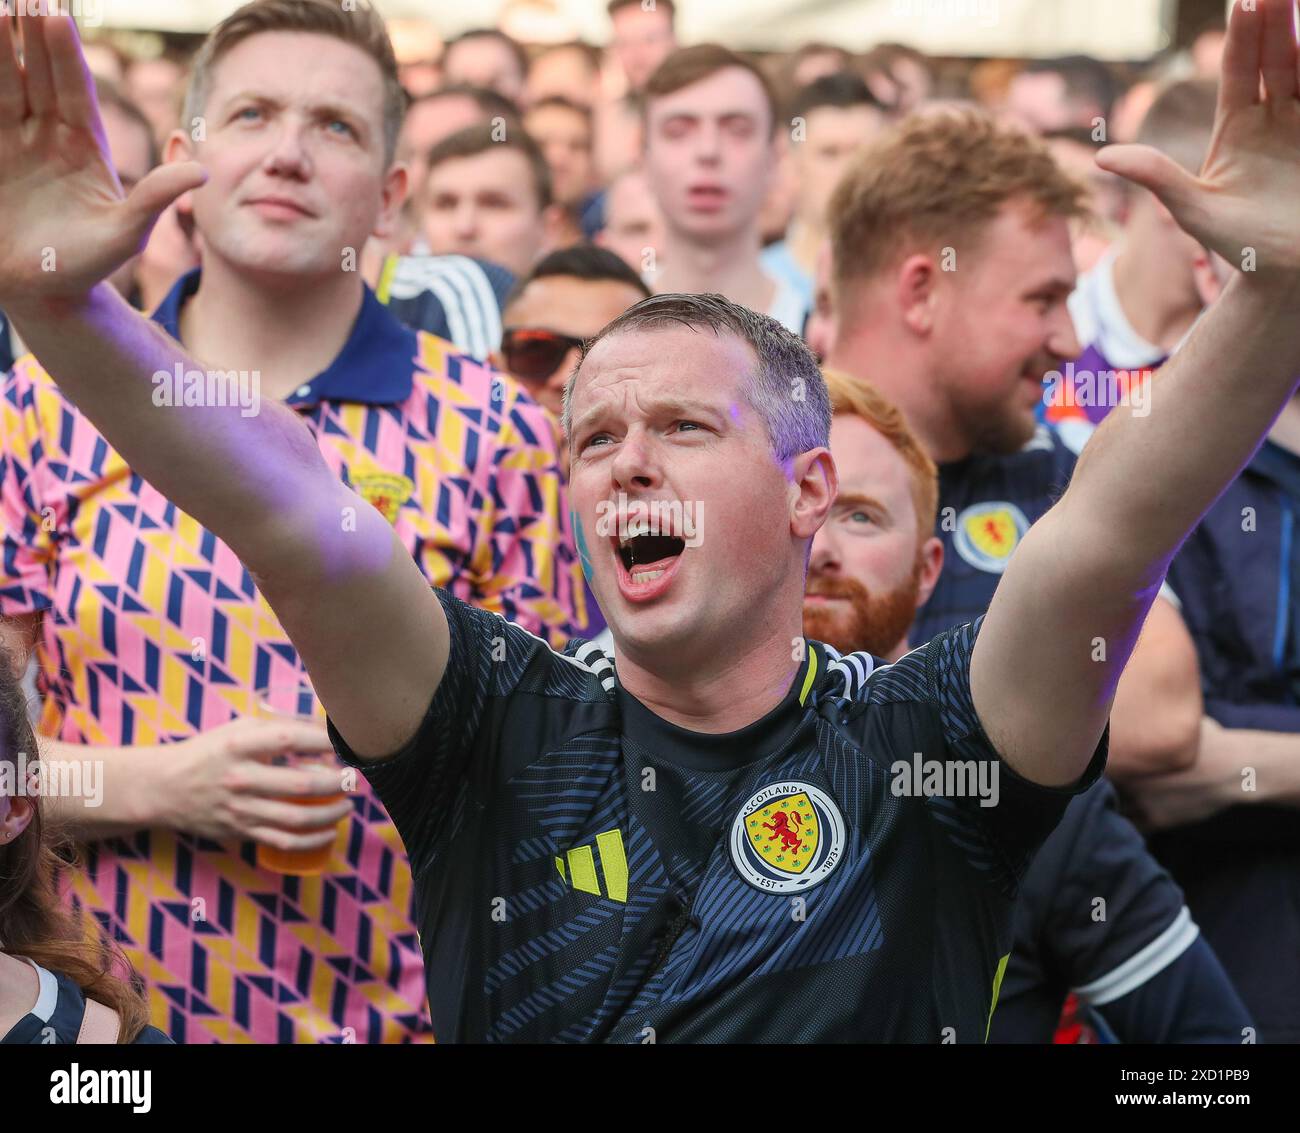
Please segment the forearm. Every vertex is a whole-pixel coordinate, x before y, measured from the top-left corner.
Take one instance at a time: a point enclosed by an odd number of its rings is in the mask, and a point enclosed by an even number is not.
[[[257,569],[284,542],[286,518],[338,487],[309,432],[291,409],[275,402],[261,402],[249,417],[241,404],[211,405],[156,404],[154,375],[207,370],[162,330],[132,309],[108,284],[99,284],[83,301],[51,303],[11,310],[10,315],[35,356],[65,392],[137,473],[183,510],[226,541],[247,564]]]
[[[1241,274],[1236,277],[1152,384],[1149,413],[1140,417],[1123,411],[1110,414],[1084,450],[1062,503],[1073,520],[1062,533],[1079,547],[1102,538],[1119,576],[1137,589],[1162,576],[1175,550],[1216,498],[1250,458],[1295,387],[1300,368],[1300,291]],[[1087,580],[1071,579],[1069,588]]]
[[[1202,719],[1197,759],[1191,766],[1175,772],[1125,779],[1124,788],[1146,827],[1157,830],[1170,829],[1204,821],[1234,806],[1255,804],[1300,808],[1300,734],[1224,728],[1208,716]]]
[[[43,819],[75,839],[85,841],[171,824],[173,819],[168,788],[169,759],[161,746],[105,747],[75,744],[44,738],[40,740],[41,760],[41,808]]]
[[[1211,778],[1207,796],[1217,811],[1242,803],[1255,803],[1300,807],[1300,734],[1219,727],[1210,720],[1202,729],[1199,759],[1212,769],[1217,768],[1222,772]]]

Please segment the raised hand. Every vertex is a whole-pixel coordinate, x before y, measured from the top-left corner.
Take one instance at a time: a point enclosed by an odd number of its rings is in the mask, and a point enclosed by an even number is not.
[[[0,16],[0,231],[0,307],[14,309],[82,296],[140,250],[159,214],[179,195],[202,184],[206,176],[195,162],[171,164],[155,169],[126,197],[110,160],[93,87],[72,18],[64,16],[20,16],[16,28],[8,15]]]
[[[1238,0],[1231,13],[1224,52],[1214,133],[1200,176],[1193,176],[1151,146],[1111,146],[1098,153],[1097,164],[1150,189],[1167,206],[1181,227],[1235,266],[1267,276],[1300,276],[1300,81],[1293,0]]]

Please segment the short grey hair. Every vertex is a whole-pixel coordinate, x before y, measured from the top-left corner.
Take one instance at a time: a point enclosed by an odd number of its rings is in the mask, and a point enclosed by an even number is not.
[[[774,457],[780,464],[805,451],[828,446],[832,413],[828,391],[815,357],[803,341],[770,316],[752,311],[717,294],[671,293],[651,296],[630,307],[584,344],[577,365],[564,387],[562,421],[565,437],[571,438],[573,392],[579,372],[593,347],[605,337],[632,331],[660,329],[673,324],[735,335],[751,347],[758,363],[743,385],[747,402],[764,423]]]

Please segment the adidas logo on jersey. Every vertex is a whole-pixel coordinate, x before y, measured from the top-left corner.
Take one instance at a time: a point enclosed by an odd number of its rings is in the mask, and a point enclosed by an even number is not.
[[[628,869],[621,833],[617,828],[597,835],[593,843],[570,849],[563,857],[557,856],[554,860],[561,879],[575,890],[607,897],[618,902],[627,903]],[[597,871],[597,857],[604,880],[603,891]]]

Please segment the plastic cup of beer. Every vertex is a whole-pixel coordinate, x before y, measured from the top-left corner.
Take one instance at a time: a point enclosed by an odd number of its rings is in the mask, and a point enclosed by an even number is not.
[[[323,723],[326,715],[308,681],[270,684],[255,690],[255,716],[262,719],[297,719]],[[327,872],[338,836],[333,842],[312,850],[285,850],[258,842],[256,848],[256,860],[259,868],[273,872],[296,876],[314,876]],[[273,765],[303,769],[319,767],[337,776],[340,770],[336,761],[323,753],[311,752],[273,758]],[[346,799],[347,795],[341,790],[335,794],[304,797],[284,797],[282,801],[301,806],[329,806]],[[339,821],[337,831],[342,832],[347,817]]]

